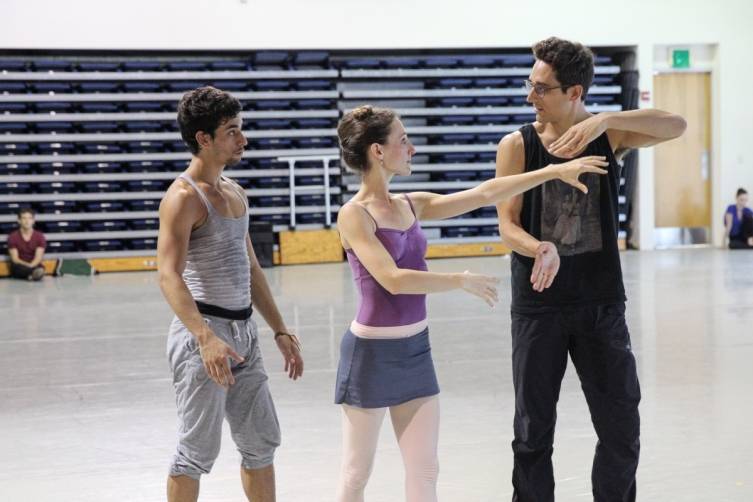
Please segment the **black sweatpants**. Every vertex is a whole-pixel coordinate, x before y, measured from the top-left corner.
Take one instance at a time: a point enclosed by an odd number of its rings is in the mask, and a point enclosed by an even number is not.
[[[753,217],[746,215],[743,218],[741,232],[738,236],[730,236],[729,243],[729,249],[753,249],[753,246],[748,245],[748,239],[753,237]]]
[[[514,441],[513,502],[554,502],[554,482],[552,462],[553,442],[557,414],[556,407],[569,354],[578,373],[598,439],[592,469],[592,482],[594,502],[633,502],[636,497],[635,476],[639,458],[639,440],[640,422],[638,410],[640,391],[635,362],[625,319],[625,304],[580,307],[532,314],[512,312],[513,379],[515,390]]]
[[[44,268],[41,264],[34,268],[23,265],[10,262],[10,273],[11,277],[19,279],[28,279],[32,274],[35,268]]]

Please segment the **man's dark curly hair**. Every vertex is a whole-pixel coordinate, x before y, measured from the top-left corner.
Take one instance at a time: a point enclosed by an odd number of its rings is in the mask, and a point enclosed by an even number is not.
[[[210,86],[204,86],[185,93],[179,102],[177,120],[183,140],[193,154],[198,154],[200,147],[196,139],[196,133],[202,131],[214,138],[215,130],[228,120],[235,118],[240,112],[242,107],[238,99],[226,92]]]
[[[581,85],[583,89],[582,100],[584,100],[588,90],[592,83],[594,74],[594,57],[591,50],[579,43],[569,41],[553,37],[535,43],[532,48],[535,58],[548,64],[553,68],[556,78],[563,87],[562,92],[575,85]]]

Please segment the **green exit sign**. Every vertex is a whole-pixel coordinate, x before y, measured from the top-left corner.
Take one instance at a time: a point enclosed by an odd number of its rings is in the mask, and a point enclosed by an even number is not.
[[[685,49],[672,50],[672,68],[690,68],[690,50]]]

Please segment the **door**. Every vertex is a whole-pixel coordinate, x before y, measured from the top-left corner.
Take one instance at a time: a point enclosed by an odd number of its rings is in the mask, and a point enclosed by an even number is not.
[[[710,73],[668,73],[655,75],[654,80],[655,106],[659,109],[679,114],[687,120],[687,128],[683,137],[655,146],[655,221],[657,245],[697,244],[710,242],[711,212],[711,156],[710,151],[711,139],[710,130],[711,105],[710,92]]]

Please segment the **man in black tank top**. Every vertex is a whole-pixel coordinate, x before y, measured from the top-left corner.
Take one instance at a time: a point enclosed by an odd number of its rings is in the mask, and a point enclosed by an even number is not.
[[[587,112],[583,101],[594,76],[593,56],[588,47],[553,37],[533,45],[536,61],[526,83],[529,102],[536,108],[536,121],[501,139],[496,162],[496,176],[506,176],[539,169],[553,163],[576,162],[584,156],[604,156],[609,163],[607,176],[584,175],[581,180],[588,188],[587,195],[554,180],[498,205],[500,237],[512,250],[512,316],[513,376],[515,390],[513,502],[548,502],[554,500],[554,479],[551,459],[558,397],[569,354],[578,373],[598,438],[592,472],[593,495],[596,502],[635,501],[636,493],[635,475],[639,456],[639,413],[640,390],[625,317],[625,297],[617,241],[618,167],[615,155],[627,149],[653,145],[682,135],[686,122],[679,116],[653,109],[595,114]]]

